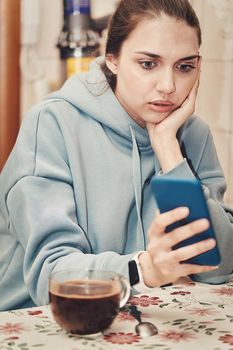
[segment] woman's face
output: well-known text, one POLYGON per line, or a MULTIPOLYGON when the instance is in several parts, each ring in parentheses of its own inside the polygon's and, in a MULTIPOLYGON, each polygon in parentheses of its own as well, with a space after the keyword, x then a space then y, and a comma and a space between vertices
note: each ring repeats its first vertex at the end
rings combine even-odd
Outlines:
POLYGON ((116 76, 116 85, 115 94, 122 105, 128 113, 140 126, 145 127, 147 122, 158 123, 167 117, 170 113, 181 105, 188 95, 195 81, 198 71, 198 53, 199 47, 197 34, 195 29, 189 26, 183 21, 179 21, 174 18, 164 15, 157 19, 141 21, 123 44, 118 58, 111 55, 107 55, 107 65, 116 76))

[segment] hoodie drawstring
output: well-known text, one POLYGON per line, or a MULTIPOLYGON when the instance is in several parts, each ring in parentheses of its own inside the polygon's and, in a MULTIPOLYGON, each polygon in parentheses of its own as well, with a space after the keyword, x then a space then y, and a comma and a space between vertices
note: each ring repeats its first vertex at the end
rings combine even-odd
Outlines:
POLYGON ((137 215, 138 219, 137 228, 137 246, 138 250, 146 249, 146 244, 144 232, 142 223, 141 214, 142 191, 142 185, 141 166, 140 157, 134 130, 133 130, 132 126, 130 126, 130 130, 132 138, 133 147, 132 152, 132 161, 133 179, 133 183, 135 198, 137 215))

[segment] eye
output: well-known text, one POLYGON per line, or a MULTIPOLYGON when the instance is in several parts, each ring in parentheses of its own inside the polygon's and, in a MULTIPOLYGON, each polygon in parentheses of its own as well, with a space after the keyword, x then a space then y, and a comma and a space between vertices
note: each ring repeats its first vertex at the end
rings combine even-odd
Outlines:
POLYGON ((179 63, 181 64, 178 64, 177 63, 176 68, 182 72, 184 72, 185 73, 190 71, 196 68, 197 67, 193 64, 192 63, 188 64, 184 63, 179 63))
POLYGON ((157 64, 155 62, 149 61, 144 61, 139 63, 141 64, 141 65, 143 69, 148 70, 150 70, 154 68, 157 64))

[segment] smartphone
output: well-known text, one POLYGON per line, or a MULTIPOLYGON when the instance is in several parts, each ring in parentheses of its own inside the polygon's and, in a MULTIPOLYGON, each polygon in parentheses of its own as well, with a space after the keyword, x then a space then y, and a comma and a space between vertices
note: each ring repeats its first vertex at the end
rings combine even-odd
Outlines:
POLYGON ((215 239, 216 243, 215 247, 210 250, 185 261, 187 263, 203 265, 219 265, 220 261, 220 255, 217 243, 207 204, 200 181, 196 179, 182 178, 174 178, 166 176, 159 177, 152 177, 151 184, 153 194, 158 207, 161 213, 163 213, 178 207, 184 206, 189 208, 189 214, 186 218, 168 226, 165 232, 169 232, 173 229, 201 218, 207 218, 210 224, 208 229, 181 242, 172 248, 175 249, 192 244, 211 237, 215 239))

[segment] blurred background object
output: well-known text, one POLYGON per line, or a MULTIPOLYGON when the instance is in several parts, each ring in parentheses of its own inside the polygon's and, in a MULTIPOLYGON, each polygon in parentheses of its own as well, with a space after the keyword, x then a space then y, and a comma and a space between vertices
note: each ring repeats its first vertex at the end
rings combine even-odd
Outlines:
MULTIPOLYGON (((90 10, 90 0, 63 0, 63 28, 58 40, 58 47, 60 50, 60 57, 64 62, 64 80, 74 74, 87 71, 89 69, 89 65, 92 60, 100 54, 100 34, 94 26, 90 10)), ((101 31, 104 28, 100 28, 101 31)))
POLYGON ((21 0, 22 5, 21 28, 21 119, 27 110, 34 104, 40 101, 50 92, 54 91, 60 87, 65 79, 76 73, 88 69, 90 61, 103 52, 103 33, 107 25, 107 21, 116 6, 117 0, 49 0, 21 0), (29 70, 25 69, 29 63, 27 59, 31 56, 29 70), (31 44, 27 45, 30 40, 31 44))
POLYGON ((63 0, 63 27, 59 37, 57 46, 60 50, 60 57, 63 62, 63 73, 64 80, 68 78, 74 74, 87 71, 92 60, 103 53, 101 43, 102 43, 101 39, 104 29, 106 29, 109 18, 115 7, 116 1, 103 0, 99 1, 83 0, 63 0))

